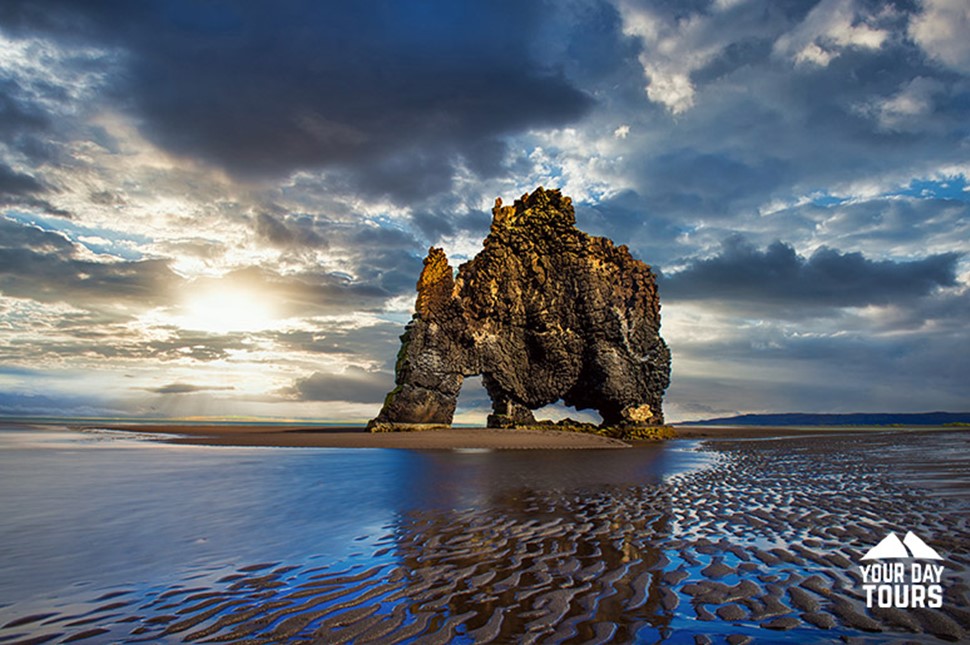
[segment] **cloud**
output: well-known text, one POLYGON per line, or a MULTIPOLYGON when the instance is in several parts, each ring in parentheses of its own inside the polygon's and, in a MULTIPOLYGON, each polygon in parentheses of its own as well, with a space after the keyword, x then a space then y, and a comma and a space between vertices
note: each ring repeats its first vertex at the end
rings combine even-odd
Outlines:
POLYGON ((963 0, 922 0, 922 11, 912 18, 909 25, 909 35, 934 59, 955 70, 965 74, 970 73, 970 12, 970 6, 963 0))
POLYGON ((740 303, 756 303, 787 306, 798 305, 809 307, 859 307, 909 302, 933 293, 937 288, 956 286, 956 263, 960 256, 955 253, 938 254, 911 261, 871 260, 859 253, 843 253, 838 250, 822 247, 806 258, 797 254, 792 246, 777 241, 761 252, 737 235, 724 241, 720 254, 712 258, 695 260, 683 270, 664 277, 661 284, 661 294, 669 300, 712 300, 740 303))
MULTIPOLYGON (((970 367, 958 358, 970 350, 970 337, 965 322, 970 310, 970 289, 963 286, 938 290, 916 301, 838 310, 818 318, 800 314, 784 319, 757 303, 732 308, 716 307, 709 301, 665 301, 665 336, 672 349, 674 372, 668 398, 670 411, 679 419, 711 417, 726 413, 794 410, 824 412, 853 412, 875 410, 921 411, 937 409, 960 409, 965 404, 970 367), (714 416, 704 406, 719 410, 714 416)), ((794 306, 796 313, 806 306, 794 306)))
POLYGON ((309 322, 304 329, 265 332, 263 336, 278 344, 281 353, 288 355, 307 355, 310 361, 318 361, 322 355, 336 356, 341 355, 351 357, 357 361, 373 360, 388 370, 393 370, 395 357, 400 345, 399 337, 404 331, 404 323, 380 321, 361 325, 330 321, 309 322))
POLYGON ((0 163, 0 197, 29 194, 40 192, 43 188, 42 184, 32 176, 17 172, 4 164, 0 163))
POLYGON ((66 0, 11 1, 0 3, 0 187, 7 217, 0 222, 0 365, 47 370, 4 377, 36 392, 120 393, 132 410, 160 404, 187 413, 366 414, 390 388, 394 357, 427 246, 444 245, 456 263, 480 250, 494 197, 512 198, 539 185, 560 186, 573 197, 581 229, 627 244, 635 256, 663 269, 664 329, 676 357, 669 409, 741 411, 840 405, 840 398, 874 410, 907 394, 905 406, 956 401, 967 375, 952 357, 966 354, 970 223, 966 158, 968 82, 962 2, 916 2, 731 0, 453 3, 312 3, 75 2, 66 0), (211 290, 233 290, 267 318, 247 332, 219 333, 191 309, 211 290), (217 396, 158 396, 152 389, 210 384, 237 388, 217 396), (334 403, 335 394, 368 402, 334 403))
POLYGON ((112 407, 96 397, 90 396, 80 396, 68 394, 38 394, 0 391, 0 415, 9 416, 28 416, 32 417, 57 415, 81 417, 104 416, 115 416, 125 413, 120 410, 112 407))
POLYGON ((341 373, 332 373, 316 372, 307 377, 299 379, 291 387, 284 390, 283 395, 302 401, 342 401, 358 403, 379 403, 393 387, 393 376, 387 372, 371 372, 358 367, 351 366, 341 373))
POLYGON ((775 43, 774 50, 777 55, 791 58, 797 65, 813 65, 824 67, 848 48, 876 50, 882 46, 889 36, 888 32, 878 26, 879 16, 866 11, 853 0, 823 0, 816 5, 796 28, 780 37, 775 43))
POLYGON ((259 238, 274 246, 282 248, 299 248, 303 247, 318 248, 326 248, 328 244, 324 237, 314 229, 316 222, 310 218, 299 218, 291 223, 285 222, 267 213, 260 213, 255 220, 255 232, 259 238))
POLYGON ((213 290, 237 288, 241 291, 252 294, 254 298, 263 298, 278 307, 283 315, 301 317, 359 311, 378 310, 391 295, 372 274, 369 280, 360 280, 342 273, 323 270, 304 270, 286 273, 254 266, 232 271, 218 278, 200 278, 193 281, 194 289, 201 293, 213 290))
MULTIPOLYGON (((36 209, 52 215, 69 218, 71 214, 65 210, 54 206, 47 201, 34 195, 45 193, 48 188, 31 175, 18 172, 0 161, 0 206, 17 206, 32 209, 36 209)), ((0 113, 0 121, 4 117, 0 113)))
POLYGON ((61 234, 18 223, 8 219, 0 219, 0 292, 9 297, 27 298, 43 302, 70 302, 81 306, 118 304, 123 302, 145 306, 168 302, 181 279, 169 269, 167 260, 115 261, 100 261, 83 257, 85 249, 75 244, 61 234))
POLYGON ((618 6, 623 19, 623 34, 638 38, 643 48, 638 58, 648 83, 644 89, 650 101, 662 104, 673 114, 681 114, 694 106, 695 88, 690 75, 708 63, 730 42, 733 32, 720 30, 716 21, 703 14, 677 15, 664 15, 659 9, 623 1, 618 6))
POLYGON ((23 98, 24 90, 20 84, 14 79, 0 77, 0 140, 12 143, 27 133, 44 129, 50 124, 50 120, 45 111, 23 98))
POLYGON ((325 167, 345 171, 367 192, 414 197, 412 187, 434 192, 449 188, 454 160, 466 159, 472 167, 482 168, 481 151, 495 146, 502 137, 531 128, 563 124, 581 117, 592 105, 593 100, 541 61, 523 65, 532 58, 528 44, 544 18, 542 3, 511 1, 469 5, 437 0, 417 6, 373 1, 334 5, 307 1, 273 6, 252 2, 208 6, 205 11, 156 1, 133 6, 129 3, 5 2, 4 21, 13 34, 64 36, 125 49, 128 71, 114 79, 113 93, 144 121, 144 135, 172 153, 203 159, 243 177, 285 175, 298 168, 325 167))
POLYGON ((234 386, 211 386, 197 385, 186 383, 179 383, 178 382, 154 388, 143 388, 152 393, 165 395, 172 394, 176 395, 193 393, 205 391, 219 391, 234 390, 234 386))
POLYGON ((859 109, 875 118, 880 129, 889 132, 919 132, 928 128, 938 126, 937 122, 929 118, 935 109, 936 96, 946 90, 944 84, 936 79, 917 77, 903 85, 897 93, 892 96, 873 100, 859 109))
MULTIPOLYGON (((633 72, 596 91, 612 97, 610 114, 593 113, 602 139, 584 145, 587 160, 608 145, 602 141, 622 123, 631 126, 626 139, 609 138, 609 158, 615 162, 605 183, 611 188, 628 188, 642 195, 642 210, 691 224, 733 218, 735 230, 758 226, 747 217, 774 200, 795 200, 824 188, 847 196, 862 197, 860 189, 887 193, 917 177, 930 178, 946 166, 964 165, 961 145, 952 145, 966 138, 965 80, 936 65, 928 65, 924 54, 906 35, 913 7, 857 2, 777 3, 752 0, 727 8, 653 2, 617 2, 625 35, 637 46, 641 72, 650 77, 681 77, 689 95, 650 96, 653 79, 639 102, 626 94, 633 72), (800 47, 818 41, 828 57, 824 66, 813 63, 793 64, 800 47)), ((550 145, 543 150, 554 162, 563 156, 550 145)), ((587 176, 596 171, 591 160, 584 169, 587 176)))

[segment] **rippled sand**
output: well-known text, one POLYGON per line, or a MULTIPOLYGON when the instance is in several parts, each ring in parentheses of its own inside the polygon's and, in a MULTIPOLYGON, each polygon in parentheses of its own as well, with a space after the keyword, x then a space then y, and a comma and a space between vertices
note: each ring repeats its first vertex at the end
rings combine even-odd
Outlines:
MULTIPOLYGON (((281 562, 255 563, 214 581, 203 577, 151 590, 122 589, 62 608, 28 615, 0 609, 3 642, 61 641, 302 643, 473 642, 653 642, 673 637, 690 642, 818 642, 859 638, 860 642, 965 641, 970 637, 970 520, 964 494, 930 494, 899 479, 906 466, 891 456, 897 437, 837 436, 713 442, 705 447, 718 457, 711 467, 649 486, 615 486, 593 492, 562 487, 540 491, 509 489, 479 508, 414 512, 391 525, 359 563, 340 569, 281 562), (945 557, 943 609, 883 610, 866 608, 857 565, 862 555, 891 531, 915 530, 945 557)), ((950 478, 950 490, 966 486, 965 472, 950 478)))

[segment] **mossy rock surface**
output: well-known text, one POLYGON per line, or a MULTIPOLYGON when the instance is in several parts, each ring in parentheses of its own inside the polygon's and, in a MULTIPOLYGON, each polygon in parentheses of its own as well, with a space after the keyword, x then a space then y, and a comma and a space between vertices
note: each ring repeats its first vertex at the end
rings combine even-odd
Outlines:
POLYGON ((625 441, 656 441, 676 438, 676 430, 671 426, 664 425, 650 426, 601 426, 590 423, 577 422, 569 419, 558 422, 547 421, 527 426, 517 426, 518 429, 553 430, 587 433, 625 441))

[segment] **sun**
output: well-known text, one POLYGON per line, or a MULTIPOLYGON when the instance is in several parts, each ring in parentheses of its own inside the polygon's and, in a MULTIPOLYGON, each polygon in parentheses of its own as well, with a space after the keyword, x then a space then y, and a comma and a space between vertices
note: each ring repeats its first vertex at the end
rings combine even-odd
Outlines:
POLYGON ((276 326, 278 319, 273 307, 266 299, 256 292, 233 287, 210 288, 193 294, 185 300, 182 308, 183 314, 179 316, 178 325, 184 329, 214 333, 245 332, 253 332, 267 329, 276 326))

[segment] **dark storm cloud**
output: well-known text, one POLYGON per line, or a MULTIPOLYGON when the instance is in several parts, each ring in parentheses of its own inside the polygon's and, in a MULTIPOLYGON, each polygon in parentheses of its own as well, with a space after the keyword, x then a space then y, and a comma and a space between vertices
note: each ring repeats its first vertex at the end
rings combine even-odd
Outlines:
POLYGON ((418 210, 412 213, 411 218, 412 223, 428 242, 435 242, 446 236, 452 235, 458 232, 464 232, 484 239, 488 234, 492 216, 490 212, 445 203, 432 210, 418 210))
POLYGON ((172 290, 181 279, 170 269, 168 260, 116 261, 96 261, 80 257, 81 248, 62 235, 5 219, 0 219, 0 291, 3 295, 31 299, 43 302, 67 302, 84 307, 90 305, 107 305, 125 302, 147 305, 165 303, 171 296, 172 290))
POLYGON ((416 3, 379 2, 331 3, 306 2, 276 3, 111 2, 79 3, 52 0, 45 2, 7 2, 0 12, 0 23, 16 34, 43 32, 59 38, 119 47, 127 50, 129 69, 114 89, 120 102, 126 102, 144 121, 144 134, 172 152, 205 159, 240 175, 275 175, 306 167, 334 167, 348 170, 366 191, 410 198, 449 188, 453 163, 462 158, 480 172, 494 172, 502 155, 501 137, 530 128, 562 125, 585 114, 592 100, 530 54, 531 42, 547 8, 540 2, 457 3, 445 0, 416 3))
POLYGON ((255 218, 254 229, 258 237, 273 246, 286 249, 299 248, 327 248, 328 244, 326 240, 319 232, 314 229, 314 222, 309 218, 296 218, 290 223, 266 213, 261 213, 255 218))
POLYGON ((755 209, 759 204, 755 195, 763 196, 779 185, 792 180, 792 174, 788 161, 762 153, 757 160, 742 160, 746 155, 739 152, 713 154, 691 148, 671 150, 653 158, 648 176, 652 206, 661 212, 676 213, 690 213, 706 217, 721 217, 734 214, 739 205, 755 209))
POLYGON ((42 190, 43 186, 38 180, 31 176, 26 174, 16 172, 7 165, 0 163, 0 198, 12 195, 20 195, 36 193, 42 190))
POLYGON ((38 106, 30 102, 25 96, 24 88, 14 79, 0 77, 0 140, 11 142, 15 140, 26 132, 44 129, 49 125, 50 120, 46 112, 38 106))
POLYGON ((146 388, 149 392, 166 395, 174 395, 187 394, 205 391, 223 391, 236 389, 231 386, 203 386, 186 383, 177 382, 154 388, 146 388))
POLYGON ((829 248, 820 248, 808 258, 798 255, 791 246, 781 242, 775 242, 762 251, 736 236, 724 241, 720 254, 712 258, 693 261, 686 269, 662 278, 661 294, 669 300, 714 300, 814 307, 849 307, 910 303, 917 298, 928 295, 940 287, 950 287, 956 284, 956 265, 960 255, 953 253, 932 255, 920 260, 909 261, 871 260, 859 253, 845 253, 829 248))
POLYGON ((66 217, 72 216, 69 212, 54 206, 47 201, 34 195, 43 193, 48 189, 37 179, 31 175, 16 171, 0 161, 0 206, 17 206, 39 210, 55 216, 66 217))
POLYGON ((413 251, 406 249, 392 249, 374 250, 357 268, 359 279, 370 284, 378 285, 386 295, 399 295, 413 292, 422 267, 422 257, 413 251))
POLYGON ((317 372, 308 377, 297 380, 292 387, 285 389, 281 394, 302 401, 342 401, 358 403, 379 403, 393 387, 393 375, 387 372, 373 372, 351 366, 345 372, 337 374, 317 372))
POLYGON ((576 204, 577 226, 593 235, 605 236, 628 245, 634 255, 648 264, 661 266, 674 261, 693 250, 692 246, 677 239, 683 234, 692 230, 689 222, 664 216, 656 204, 634 191, 628 190, 594 204, 576 204))

